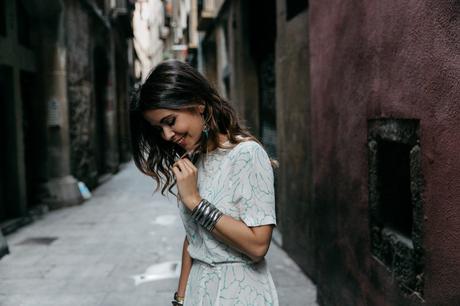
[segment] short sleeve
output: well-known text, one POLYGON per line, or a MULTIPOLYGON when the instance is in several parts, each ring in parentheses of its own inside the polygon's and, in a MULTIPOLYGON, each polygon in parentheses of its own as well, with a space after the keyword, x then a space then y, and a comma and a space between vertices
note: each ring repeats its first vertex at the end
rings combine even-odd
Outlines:
POLYGON ((257 143, 253 141, 247 141, 240 144, 234 148, 235 153, 232 157, 232 173, 231 177, 232 185, 232 200, 237 206, 240 215, 240 219, 248 226, 257 226, 271 224, 276 224, 274 184, 273 170, 268 156, 264 149, 257 143))

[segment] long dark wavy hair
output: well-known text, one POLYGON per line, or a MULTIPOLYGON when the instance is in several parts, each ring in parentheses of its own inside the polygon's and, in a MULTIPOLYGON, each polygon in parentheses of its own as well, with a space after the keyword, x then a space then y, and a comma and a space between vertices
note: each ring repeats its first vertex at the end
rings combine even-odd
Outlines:
POLYGON ((160 188, 163 195, 167 189, 172 193, 172 188, 176 183, 171 168, 177 158, 177 155, 183 153, 182 148, 175 143, 164 140, 158 130, 152 127, 143 116, 144 111, 158 109, 183 110, 189 110, 201 105, 205 106, 203 116, 209 130, 207 138, 202 135, 197 151, 202 154, 222 146, 219 142, 219 134, 227 135, 231 147, 242 141, 253 140, 260 143, 246 128, 242 126, 233 108, 196 69, 186 63, 176 60, 169 60, 161 63, 154 68, 145 81, 136 91, 131 101, 130 110, 130 125, 133 159, 138 169, 145 174, 152 177, 157 183, 156 192, 160 188))

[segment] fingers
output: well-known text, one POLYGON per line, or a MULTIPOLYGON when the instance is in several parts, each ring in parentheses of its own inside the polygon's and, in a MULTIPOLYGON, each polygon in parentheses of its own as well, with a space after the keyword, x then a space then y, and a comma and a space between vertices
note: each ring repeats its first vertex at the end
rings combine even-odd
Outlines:
POLYGON ((187 159, 181 159, 174 163, 172 170, 175 176, 177 184, 178 194, 181 200, 190 199, 194 198, 194 196, 198 194, 197 187, 197 170, 195 166, 187 159))
POLYGON ((177 161, 173 165, 172 169, 174 174, 175 174, 176 178, 180 178, 189 176, 190 175, 194 175, 197 173, 197 169, 190 160, 186 159, 181 159, 177 161))
POLYGON ((189 159, 185 158, 177 160, 173 165, 173 169, 174 167, 178 167, 180 170, 181 171, 185 171, 189 170, 196 173, 197 169, 193 163, 192 163, 189 159))
POLYGON ((174 174, 176 177, 177 179, 177 177, 182 175, 182 174, 178 166, 177 165, 173 165, 172 170, 174 174))
POLYGON ((182 159, 183 162, 182 163, 183 167, 189 171, 195 173, 197 172, 197 169, 193 163, 188 159, 182 159))

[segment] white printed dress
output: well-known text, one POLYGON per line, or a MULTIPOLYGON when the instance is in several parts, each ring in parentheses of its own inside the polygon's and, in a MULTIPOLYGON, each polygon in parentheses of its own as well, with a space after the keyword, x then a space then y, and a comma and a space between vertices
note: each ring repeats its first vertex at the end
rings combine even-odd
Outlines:
MULTIPOLYGON (((193 263, 187 284, 184 305, 189 306, 278 306, 278 299, 276 290, 265 260, 255 264, 245 255, 220 242, 192 219, 187 208, 180 203, 179 207, 189 243, 188 252, 193 259, 193 263)), ((217 149, 209 153, 197 163, 198 171, 198 187, 200 195, 213 204, 225 214, 242 221, 249 226, 257 226, 271 224, 276 224, 273 178, 273 171, 268 157, 264 149, 257 143, 253 141, 245 141, 230 149, 217 149)))

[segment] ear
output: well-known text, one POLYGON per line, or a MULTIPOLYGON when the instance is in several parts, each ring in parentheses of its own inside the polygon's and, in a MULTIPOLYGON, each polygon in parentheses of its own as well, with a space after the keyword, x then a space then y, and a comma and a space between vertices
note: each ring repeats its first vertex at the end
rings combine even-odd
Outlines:
POLYGON ((201 105, 198 106, 197 109, 200 114, 203 114, 205 109, 205 106, 201 104, 201 105))

